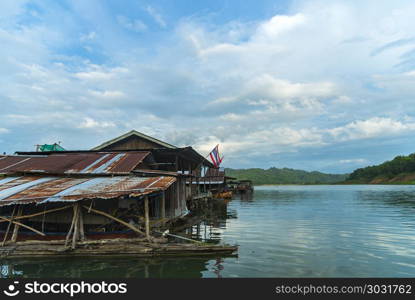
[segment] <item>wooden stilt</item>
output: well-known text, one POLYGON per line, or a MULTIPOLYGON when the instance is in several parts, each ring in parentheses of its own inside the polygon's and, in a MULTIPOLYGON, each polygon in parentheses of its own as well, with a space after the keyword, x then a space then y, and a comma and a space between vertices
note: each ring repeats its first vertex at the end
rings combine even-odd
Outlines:
POLYGON ((186 183, 186 179, 185 177, 183 181, 184 181, 183 187, 184 191, 183 192, 184 198, 186 201, 187 197, 187 192, 186 183))
POLYGON ((164 190, 162 193, 161 202, 160 204, 161 208, 160 216, 163 220, 165 217, 165 194, 166 194, 164 190))
POLYGON ((169 196, 170 208, 169 215, 170 217, 174 217, 175 213, 174 214, 175 208, 175 193, 174 189, 175 185, 174 183, 169 189, 169 196))
MULTIPOLYGON (((176 208, 179 209, 180 207, 180 192, 181 184, 181 180, 178 176, 176 183, 176 201, 175 210, 176 208)), ((176 215, 176 210, 175 213, 176 215)))
POLYGON ((77 203, 75 203, 74 208, 74 213, 75 217, 74 224, 74 228, 72 238, 72 249, 74 249, 76 248, 76 244, 79 237, 79 204, 77 203))
POLYGON ((45 227, 44 229, 45 224, 45 220, 46 214, 45 213, 46 209, 46 205, 44 208, 44 212, 42 218, 42 226, 41 231, 44 232, 45 230, 44 231, 45 227))
POLYGON ((147 239, 150 239, 150 227, 149 222, 150 224, 149 215, 149 203, 148 196, 145 196, 144 198, 145 216, 145 231, 147 239))
MULTIPOLYGON (((13 232, 11 240, 12 242, 16 242, 17 240, 18 233, 19 229, 19 225, 15 223, 14 226, 13 232)), ((22 214, 23 208, 24 207, 20 205, 18 209, 17 216, 21 216, 22 214)))
POLYGON ((3 247, 5 243, 6 242, 9 231, 12 224, 12 220, 13 220, 16 208, 16 206, 14 206, 8 226, 6 231, 4 237, 2 244, 3 247))
POLYGON ((79 223, 80 231, 79 229, 80 236, 80 240, 83 241, 85 240, 85 236, 84 225, 83 213, 80 207, 79 210, 79 223))
POLYGON ((189 164, 189 185, 190 197, 194 196, 193 195, 192 189, 193 185, 193 184, 192 180, 193 182, 192 171, 191 164, 189 164))
POLYGON ((66 238, 65 245, 68 245, 69 243, 70 237, 74 228, 75 224, 76 216, 76 210, 74 205, 73 207, 73 216, 70 228, 68 231, 66 238))

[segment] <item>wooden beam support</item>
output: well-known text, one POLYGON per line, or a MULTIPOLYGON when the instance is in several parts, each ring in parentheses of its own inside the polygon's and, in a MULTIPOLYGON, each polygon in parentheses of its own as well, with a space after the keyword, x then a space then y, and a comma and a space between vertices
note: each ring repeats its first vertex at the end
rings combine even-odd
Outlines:
POLYGON ((144 195, 144 199, 145 217, 145 231, 147 239, 150 239, 150 228, 149 211, 149 202, 147 194, 145 197, 144 195))
POLYGON ((75 225, 76 215, 76 211, 74 205, 73 208, 73 216, 72 220, 71 225, 68 231, 65 242, 65 245, 68 245, 70 240, 70 237, 73 231, 75 225))
MULTIPOLYGON (((16 242, 17 240, 18 233, 19 229, 19 225, 18 224, 14 224, 14 227, 12 236, 11 240, 12 242, 16 242)), ((19 205, 18 212, 17 211, 17 216, 21 216, 22 215, 23 207, 22 205, 19 205)))
POLYGON ((13 223, 30 230, 42 236, 46 236, 45 234, 29 226, 14 220, 13 220, 0 216, 0 219, 13 223))
MULTIPOLYGON (((69 205, 71 206, 66 206, 43 211, 44 212, 40 212, 28 215, 18 216, 15 217, 14 220, 20 220, 35 217, 37 216, 46 214, 62 210, 66 209, 73 206, 69 205)), ((0 223, 4 222, 8 222, 4 220, 0 220, 0 223)))
POLYGON ((76 248, 76 244, 79 238, 79 218, 80 210, 79 203, 75 203, 74 206, 74 228, 72 238, 72 249, 74 249, 76 248))
POLYGON ((160 218, 163 219, 165 218, 165 202, 166 194, 165 196, 166 192, 164 191, 162 192, 161 203, 160 202, 161 209, 160 218))
MULTIPOLYGON (((175 210, 174 214, 176 214, 176 208, 180 208, 180 193, 181 183, 181 179, 182 178, 178 177, 175 186, 176 184, 176 193, 175 206, 175 210)), ((175 215, 174 216, 175 218, 175 215)))
POLYGON ((145 233, 134 226, 119 219, 109 214, 102 211, 97 210, 92 208, 93 207, 81 206, 84 208, 88 211, 104 216, 117 222, 123 225, 140 234, 145 235, 145 233))
POLYGON ((9 223, 6 231, 4 237, 2 244, 2 246, 4 246, 7 239, 8 234, 11 226, 12 224, 12 220, 13 220, 16 208, 16 206, 14 206, 11 216, 11 217, 12 218, 8 219, 9 223))
POLYGON ((193 195, 193 188, 192 190, 193 184, 192 185, 193 181, 192 172, 191 164, 189 164, 189 175, 190 175, 189 179, 189 183, 190 197, 194 196, 193 195))
POLYGON ((79 234, 80 232, 80 237, 79 237, 81 241, 84 241, 85 239, 85 235, 84 222, 84 218, 83 213, 80 207, 79 209, 79 221, 80 229, 79 234))

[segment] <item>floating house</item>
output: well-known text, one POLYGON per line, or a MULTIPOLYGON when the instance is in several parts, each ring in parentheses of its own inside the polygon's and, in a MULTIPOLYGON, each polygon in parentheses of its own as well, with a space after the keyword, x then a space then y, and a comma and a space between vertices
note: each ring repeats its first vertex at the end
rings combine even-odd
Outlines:
POLYGON ((232 253, 236 247, 212 246, 196 244, 192 246, 166 244, 163 236, 154 236, 166 223, 187 213, 187 201, 204 191, 190 182, 197 182, 214 166, 191 147, 179 148, 136 131, 132 131, 105 143, 91 150, 79 151, 19 152, 14 155, 4 155, 0 157, 0 255, 5 256, 78 255, 138 255, 199 254, 217 252, 232 253))

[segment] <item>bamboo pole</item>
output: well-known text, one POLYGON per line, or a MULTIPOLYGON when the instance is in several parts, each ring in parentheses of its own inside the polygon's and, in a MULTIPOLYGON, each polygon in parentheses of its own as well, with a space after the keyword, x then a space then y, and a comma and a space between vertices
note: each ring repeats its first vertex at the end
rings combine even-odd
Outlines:
POLYGON ((169 209, 169 215, 170 217, 174 217, 174 201, 175 197, 174 188, 175 184, 174 184, 168 188, 169 193, 169 200, 170 204, 169 209))
POLYGON ((68 245, 69 243, 69 241, 70 237, 75 225, 76 215, 75 205, 74 207, 73 205, 73 216, 70 228, 68 231, 65 242, 65 245, 68 245))
POLYGON ((190 174, 189 181, 189 185, 190 195, 192 198, 193 194, 192 190, 193 184, 193 180, 192 171, 191 164, 189 164, 189 176, 190 174))
POLYGON ((19 222, 14 220, 8 219, 4 217, 0 216, 0 219, 11 222, 12 223, 16 224, 20 226, 30 230, 40 235, 45 236, 46 236, 45 234, 35 229, 34 228, 19 222))
POLYGON ((186 182, 186 178, 184 178, 184 185, 183 183, 184 190, 182 192, 184 195, 184 199, 187 199, 187 193, 186 182))
POLYGON ((74 206, 74 213, 75 217, 74 222, 74 228, 72 238, 72 249, 74 249, 76 248, 76 244, 79 236, 79 203, 75 203, 74 206))
POLYGON ((189 241, 196 243, 203 243, 203 242, 196 240, 185 237, 182 236, 169 233, 167 229, 165 232, 156 232, 162 234, 162 236, 165 236, 166 235, 181 239, 189 241))
POLYGON ((12 221, 15 213, 16 207, 17 206, 14 206, 11 216, 12 217, 8 220, 9 222, 7 229, 5 233, 4 238, 2 244, 3 247, 5 243, 6 242, 9 231, 12 224, 12 221))
POLYGON ((134 226, 119 219, 109 214, 102 211, 97 210, 86 206, 81 206, 83 207, 87 210, 91 210, 90 211, 100 215, 102 215, 119 223, 123 225, 140 234, 145 235, 145 233, 134 226))
POLYGON ((144 198, 145 216, 145 231, 147 239, 150 239, 150 233, 149 216, 149 204, 148 198, 147 194, 144 198))
MULTIPOLYGON (((44 225, 45 227, 45 219, 46 215, 47 214, 43 213, 42 218, 42 224, 41 231, 44 232, 45 230, 44 225)), ((44 211, 46 211, 46 205, 44 208, 44 211)))
POLYGON ((84 225, 83 213, 80 207, 79 210, 79 217, 80 233, 80 240, 83 241, 85 240, 85 236, 84 225))
MULTIPOLYGON (((11 239, 12 242, 16 242, 17 240, 18 233, 19 229, 19 225, 15 223, 14 226, 13 233, 11 239)), ((22 215, 23 207, 24 206, 19 205, 18 212, 17 211, 17 216, 21 216, 22 215)))
MULTIPOLYGON (((180 193, 181 185, 180 187, 181 179, 182 178, 178 177, 176 183, 176 202, 175 209, 180 209, 180 193)), ((176 210, 175 213, 176 215, 176 210)))
MULTIPOLYGON (((28 215, 18 216, 15 217, 14 220, 20 220, 35 217, 41 215, 50 213, 66 209, 73 206, 64 206, 66 207, 62 207, 48 210, 41 212, 36 213, 28 215)), ((4 220, 0 220, 0 223, 4 222, 8 222, 4 220)))
POLYGON ((161 205, 160 203, 161 207, 161 219, 164 219, 165 217, 165 191, 162 192, 161 205))

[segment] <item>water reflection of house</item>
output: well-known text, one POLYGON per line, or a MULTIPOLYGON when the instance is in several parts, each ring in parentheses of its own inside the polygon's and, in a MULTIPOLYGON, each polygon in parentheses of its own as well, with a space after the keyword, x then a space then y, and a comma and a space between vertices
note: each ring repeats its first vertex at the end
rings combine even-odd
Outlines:
POLYGON ((191 147, 179 148, 135 131, 126 134, 105 143, 91 150, 84 151, 19 152, 11 156, 0 156, 0 206, 1 210, 0 227, 3 233, 3 247, 8 242, 15 242, 19 240, 30 239, 35 235, 39 239, 51 239, 50 232, 55 232, 53 239, 64 239, 75 248, 78 242, 86 238, 97 239, 102 237, 102 232, 112 233, 116 236, 136 234, 150 237, 152 227, 161 225, 168 220, 182 215, 187 211, 186 199, 201 192, 200 187, 186 184, 192 178, 199 181, 202 174, 213 168, 212 164, 191 147))
POLYGON ((101 278, 107 277, 116 278, 201 278, 203 273, 216 273, 217 267, 215 266, 209 271, 209 262, 213 262, 212 258, 195 257, 191 258, 186 257, 162 258, 106 258, 108 259, 90 258, 73 258, 70 260, 66 259, 48 258, 8 260, 2 260, 0 267, 0 278, 16 278, 20 277, 27 278, 92 278, 90 277, 101 278))

